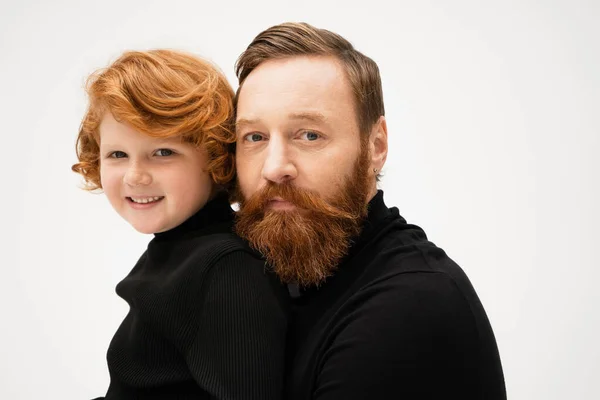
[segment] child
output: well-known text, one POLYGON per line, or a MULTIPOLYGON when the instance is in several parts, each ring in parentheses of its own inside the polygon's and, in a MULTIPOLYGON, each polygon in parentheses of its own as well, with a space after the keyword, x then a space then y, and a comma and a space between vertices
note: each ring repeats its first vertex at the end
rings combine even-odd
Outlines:
POLYGON ((89 108, 82 122, 77 142, 78 163, 71 168, 83 176, 89 189, 102 189, 114 209, 138 231, 155 235, 129 275, 117 285, 116 291, 130 306, 130 310, 110 343, 107 360, 111 380, 105 399, 280 399, 282 394, 286 316, 285 290, 272 275, 265 273, 265 263, 232 233, 233 213, 223 188, 234 176, 234 163, 227 151, 232 136, 233 91, 220 71, 207 62, 185 53, 163 50, 144 52, 127 52, 106 69, 93 74, 88 81, 89 108))

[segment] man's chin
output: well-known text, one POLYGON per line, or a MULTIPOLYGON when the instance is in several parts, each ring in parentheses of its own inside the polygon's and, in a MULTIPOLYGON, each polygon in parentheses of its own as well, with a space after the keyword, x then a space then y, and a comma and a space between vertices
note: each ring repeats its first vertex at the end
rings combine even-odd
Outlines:
POLYGON ((295 210, 265 210, 262 216, 258 215, 238 214, 238 220, 236 226, 238 233, 244 238, 248 240, 252 247, 263 254, 273 269, 283 282, 289 283, 293 282, 305 286, 320 285, 336 268, 338 263, 347 252, 350 238, 357 233, 358 221, 338 219, 324 214, 295 207, 295 210))

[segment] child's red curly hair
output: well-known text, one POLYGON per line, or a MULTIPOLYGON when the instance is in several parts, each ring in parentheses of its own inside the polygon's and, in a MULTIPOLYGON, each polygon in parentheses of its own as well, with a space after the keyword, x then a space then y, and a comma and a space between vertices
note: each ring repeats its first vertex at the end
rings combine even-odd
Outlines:
POLYGON ((234 152, 229 149, 235 141, 233 122, 233 102, 234 92, 221 71, 209 62, 187 53, 171 50, 128 51, 107 68, 93 73, 87 80, 86 89, 89 99, 89 107, 82 121, 76 144, 76 151, 79 162, 72 166, 72 170, 84 177, 87 190, 100 189, 99 125, 104 115, 110 111, 117 121, 128 124, 138 131, 153 137, 172 137, 177 136, 194 145, 206 149, 209 159, 207 170, 217 184, 226 185, 233 179, 235 173, 234 152))

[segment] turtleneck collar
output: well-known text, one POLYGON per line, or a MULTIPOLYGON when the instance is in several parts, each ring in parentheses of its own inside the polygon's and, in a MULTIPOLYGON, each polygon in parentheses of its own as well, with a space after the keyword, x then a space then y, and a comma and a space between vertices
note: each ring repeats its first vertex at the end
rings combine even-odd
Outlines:
POLYGON ((398 211, 395 207, 390 209, 386 205, 383 198, 384 194, 382 190, 378 190, 374 197, 368 202, 368 213, 363 225, 361 232, 352 242, 347 255, 341 263, 350 258, 351 258, 380 231, 383 225, 392 219, 401 218, 398 211))

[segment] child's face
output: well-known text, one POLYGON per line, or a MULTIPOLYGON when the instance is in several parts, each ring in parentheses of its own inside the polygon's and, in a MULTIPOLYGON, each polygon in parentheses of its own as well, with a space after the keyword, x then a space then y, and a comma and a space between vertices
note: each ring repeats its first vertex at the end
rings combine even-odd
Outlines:
POLYGON ((138 231, 144 233, 155 233, 167 231, 181 224, 205 205, 211 197, 213 182, 206 171, 207 157, 206 152, 176 138, 161 139, 148 136, 137 131, 130 126, 116 121, 111 114, 107 112, 100 124, 100 173, 103 190, 114 209, 138 231))

